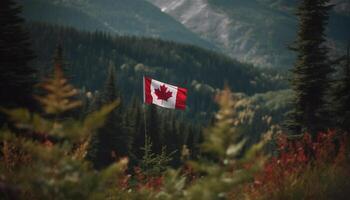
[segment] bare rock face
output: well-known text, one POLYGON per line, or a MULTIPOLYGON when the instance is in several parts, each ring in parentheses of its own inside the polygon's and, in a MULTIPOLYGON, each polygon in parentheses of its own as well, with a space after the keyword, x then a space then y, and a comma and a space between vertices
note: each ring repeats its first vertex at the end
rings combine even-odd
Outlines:
POLYGON ((212 40, 214 39, 215 42, 221 46, 225 46, 229 44, 229 29, 230 19, 226 14, 222 12, 218 12, 214 10, 207 4, 205 0, 181 0, 177 1, 167 0, 150 0, 164 12, 168 13, 191 30, 199 34, 204 38, 212 40))
MULTIPOLYGON (((274 49, 268 47, 269 40, 273 36, 271 32, 262 29, 263 24, 268 24, 272 22, 272 19, 265 19, 264 13, 251 13, 250 15, 249 5, 239 5, 230 12, 215 5, 206 0, 180 0, 176 1, 170 0, 148 0, 158 7, 164 12, 168 13, 188 28, 202 37, 212 42, 222 49, 225 53, 238 60, 244 62, 251 63, 258 66, 271 67, 279 65, 279 61, 289 57, 289 52, 287 56, 280 52, 274 52, 274 49), (259 21, 264 20, 261 24, 257 26, 256 23, 255 18, 260 18, 259 21), (253 14, 259 16, 248 16, 253 14), (243 15, 247 13, 247 17, 243 15), (265 37, 261 41, 261 37, 265 37)), ((287 41, 281 41, 281 43, 287 43, 287 41)))
MULTIPOLYGON (((240 61, 245 62, 264 67, 288 68, 292 67, 295 56, 293 52, 289 51, 287 47, 294 41, 296 33, 297 20, 294 14, 298 0, 195 0, 147 0, 156 6, 162 11, 170 15, 189 29, 221 48, 224 53, 240 61)), ((350 34, 349 28, 343 28, 348 25, 350 28, 349 7, 349 0, 334 0, 330 3, 337 3, 331 16, 335 16, 330 25, 330 43, 342 45, 346 35, 350 34)))

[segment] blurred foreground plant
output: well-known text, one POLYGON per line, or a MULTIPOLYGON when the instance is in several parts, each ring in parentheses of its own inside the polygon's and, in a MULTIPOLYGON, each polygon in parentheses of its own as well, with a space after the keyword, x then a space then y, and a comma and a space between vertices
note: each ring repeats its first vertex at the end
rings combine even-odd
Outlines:
POLYGON ((284 135, 277 136, 278 151, 279 155, 270 159, 264 166, 264 170, 256 175, 254 183, 248 185, 245 189, 250 199, 328 199, 348 199, 350 195, 350 173, 349 169, 350 165, 349 146, 350 139, 345 135, 337 135, 333 130, 325 133, 319 133, 316 141, 312 141, 310 134, 304 134, 303 138, 291 139, 284 135))
POLYGON ((189 161, 183 166, 183 170, 168 170, 165 174, 161 191, 155 196, 160 199, 198 199, 205 200, 237 198, 242 199, 243 197, 241 192, 233 193, 231 188, 236 188, 239 192, 244 182, 245 183, 253 180, 254 174, 262 168, 266 159, 261 150, 269 138, 267 137, 247 150, 244 150, 245 139, 240 133, 240 123, 237 119, 233 108, 235 101, 233 94, 228 88, 226 88, 218 94, 216 99, 220 107, 214 125, 205 131, 205 137, 202 146, 202 151, 206 154, 197 161, 189 161))
MULTIPOLYGON (((16 131, 14 132, 5 127, 1 129, 0 139, 1 143, 0 172, 1 170, 0 183, 0 199, 105 199, 112 196, 117 189, 124 190, 119 185, 124 176, 124 171, 127 169, 128 159, 123 159, 113 164, 101 172, 94 171, 90 163, 84 160, 87 145, 95 131, 103 125, 106 117, 110 112, 118 106, 118 100, 108 105, 103 106, 101 109, 88 115, 82 120, 66 119, 56 120, 56 118, 52 120, 41 117, 41 115, 36 113, 31 113, 25 109, 9 109, 1 108, 1 111, 6 114, 13 123, 16 131)), ((74 88, 67 83, 60 68, 56 66, 53 78, 49 80, 43 85, 47 92, 46 97, 37 97, 43 105, 47 114, 52 114, 59 115, 72 109, 80 105, 80 101, 72 99, 77 92, 74 88)))
MULTIPOLYGON (((144 155, 133 175, 127 175, 128 158, 124 158, 101 171, 94 170, 90 162, 85 160, 86 151, 91 138, 98 128, 102 126, 108 114, 118 106, 118 100, 87 116, 82 120, 77 120, 66 118, 47 119, 36 113, 31 113, 25 109, 0 109, 14 122, 16 133, 5 127, 1 129, 0 139, 1 143, 0 172, 0 199, 143 199, 199 199, 203 200, 228 199, 346 199, 349 194, 350 183, 349 164, 349 139, 334 132, 321 133, 314 142, 308 134, 293 140, 282 134, 276 138, 278 155, 270 158, 264 154, 263 148, 270 139, 271 134, 266 134, 258 144, 247 147, 245 143, 246 139, 242 133, 241 129, 244 125, 233 108, 236 102, 232 93, 227 87, 217 95, 217 101, 220 107, 213 125, 205 130, 204 141, 201 147, 202 155, 198 160, 186 160, 183 166, 178 169, 167 169, 167 164, 172 157, 164 152, 158 155, 151 152, 151 144, 147 136, 144 148, 144 155)), ((69 98, 58 99, 67 103, 55 103, 55 109, 46 109, 47 113, 53 113, 57 116, 69 110, 59 106, 67 107, 73 95, 61 95, 69 98)), ((47 90, 49 97, 52 90, 47 90)))

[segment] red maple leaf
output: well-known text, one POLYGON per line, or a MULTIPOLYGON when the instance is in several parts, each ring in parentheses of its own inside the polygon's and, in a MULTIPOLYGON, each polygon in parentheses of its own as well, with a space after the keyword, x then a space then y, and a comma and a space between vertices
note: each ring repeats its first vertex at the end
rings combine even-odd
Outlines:
POLYGON ((167 101, 171 96, 172 98, 172 92, 166 90, 168 90, 168 89, 164 84, 159 87, 161 88, 155 89, 155 94, 157 95, 158 99, 159 100, 163 100, 167 101))

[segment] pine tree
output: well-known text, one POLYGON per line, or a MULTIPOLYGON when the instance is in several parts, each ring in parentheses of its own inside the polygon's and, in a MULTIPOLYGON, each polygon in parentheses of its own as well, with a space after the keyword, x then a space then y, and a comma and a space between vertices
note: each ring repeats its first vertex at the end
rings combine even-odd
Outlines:
POLYGON ((335 123, 336 127, 340 129, 349 133, 350 131, 350 54, 350 45, 349 43, 347 50, 346 61, 341 65, 343 66, 340 74, 342 74, 343 75, 339 81, 337 81, 334 94, 335 110, 335 118, 336 122, 335 123))
POLYGON ((54 63, 60 65, 63 69, 64 67, 63 53, 63 49, 61 44, 58 44, 55 50, 54 57, 53 56, 54 63))
POLYGON ((152 104, 153 105, 148 106, 147 112, 146 115, 146 131, 147 137, 150 137, 150 139, 153 145, 152 146, 152 152, 156 153, 157 154, 161 153, 162 148, 161 137, 159 130, 160 128, 160 122, 158 118, 157 108, 152 104))
POLYGON ((35 83, 35 75, 36 71, 30 66, 30 62, 34 59, 34 54, 30 47, 29 36, 23 27, 24 20, 20 17, 21 9, 14 0, 2 0, 0 3, 0 78, 1 82, 0 87, 0 105, 4 107, 14 107, 18 106, 22 107, 35 108, 32 96, 33 92, 33 87, 35 83))
POLYGON ((293 133, 298 134, 305 131, 314 134, 329 127, 328 117, 326 112, 327 102, 327 91, 330 85, 329 76, 332 71, 327 58, 328 49, 325 45, 325 28, 329 17, 328 13, 331 7, 328 0, 303 0, 299 6, 298 9, 297 15, 299 19, 299 29, 296 41, 292 49, 297 52, 297 60, 293 69, 292 70, 293 76, 291 82, 292 87, 294 91, 294 109, 290 114, 288 125, 289 128, 293 133))
POLYGON ((155 153, 151 150, 153 145, 150 138, 146 135, 145 140, 144 146, 142 148, 143 154, 142 159, 140 159, 139 165, 142 170, 143 173, 147 176, 158 176, 162 173, 161 172, 165 171, 169 164, 172 159, 172 157, 173 153, 171 153, 167 154, 164 146, 159 153, 155 153))
POLYGON ((190 154, 191 158, 195 159, 198 153, 197 148, 198 144, 195 137, 196 137, 197 131, 194 127, 193 125, 187 125, 186 130, 186 137, 184 143, 189 150, 190 150, 190 154))
MULTIPOLYGON (((96 169, 101 169, 109 165, 115 161, 121 158, 129 155, 130 138, 124 130, 123 127, 123 121, 121 112, 120 108, 112 112, 107 118, 104 126, 98 130, 98 132, 92 140, 90 149, 88 155, 88 159, 92 161, 96 169)), ((103 104, 107 104, 112 102, 119 98, 119 97, 115 83, 115 68, 113 63, 110 63, 107 80, 99 102, 103 104)))
POLYGON ((181 148, 183 144, 180 137, 180 133, 182 134, 179 127, 181 126, 180 123, 176 117, 175 114, 171 114, 162 117, 161 129, 161 134, 164 138, 163 139, 163 143, 165 146, 168 153, 172 152, 173 154, 173 158, 171 164, 174 168, 180 164, 181 148))
POLYGON ((68 81, 64 75, 62 63, 63 63, 62 52, 61 48, 61 52, 58 56, 56 53, 56 59, 54 60, 54 64, 53 77, 39 84, 47 93, 45 96, 35 96, 36 99, 41 103, 44 110, 46 114, 52 115, 57 119, 58 117, 62 117, 64 113, 80 106, 82 101, 74 99, 78 93, 78 90, 68 83, 68 81))
POLYGON ((133 137, 133 141, 132 146, 133 152, 136 158, 141 159, 143 155, 143 152, 141 148, 144 146, 145 142, 145 135, 144 112, 141 108, 139 104, 133 105, 135 105, 134 116, 133 114, 134 118, 133 137))
POLYGON ((126 132, 130 135, 131 139, 130 151, 130 167, 136 166, 137 165, 139 160, 142 159, 143 154, 142 147, 144 146, 145 142, 144 116, 142 111, 141 108, 139 100, 134 96, 133 96, 130 104, 129 105, 127 110, 124 115, 125 127, 126 132))
POLYGON ((67 64, 64 58, 64 50, 61 43, 58 43, 55 50, 53 58, 53 62, 60 65, 62 69, 62 70, 65 74, 68 79, 71 79, 71 74, 70 74, 68 69, 67 68, 67 64))

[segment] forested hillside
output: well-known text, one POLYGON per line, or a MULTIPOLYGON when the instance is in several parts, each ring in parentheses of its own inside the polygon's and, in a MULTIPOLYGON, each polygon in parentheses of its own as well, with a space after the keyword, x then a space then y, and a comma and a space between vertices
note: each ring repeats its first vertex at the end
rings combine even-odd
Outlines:
POLYGON ((52 64, 52 56, 57 44, 62 44, 64 51, 64 56, 68 63, 66 69, 74 84, 89 91, 99 90, 104 82, 107 75, 107 68, 111 62, 117 67, 117 81, 123 97, 130 100, 132 96, 142 99, 142 76, 146 75, 161 80, 180 85, 189 89, 188 112, 204 115, 207 119, 209 113, 213 111, 215 107, 212 101, 214 91, 223 87, 225 83, 235 91, 251 94, 286 88, 286 81, 280 73, 272 71, 264 71, 256 69, 251 66, 240 63, 222 55, 193 46, 180 44, 154 39, 119 36, 114 37, 102 32, 91 33, 87 32, 80 32, 71 28, 38 24, 31 24, 30 28, 35 51, 38 56, 36 65, 40 67, 43 74, 48 73, 52 64))

